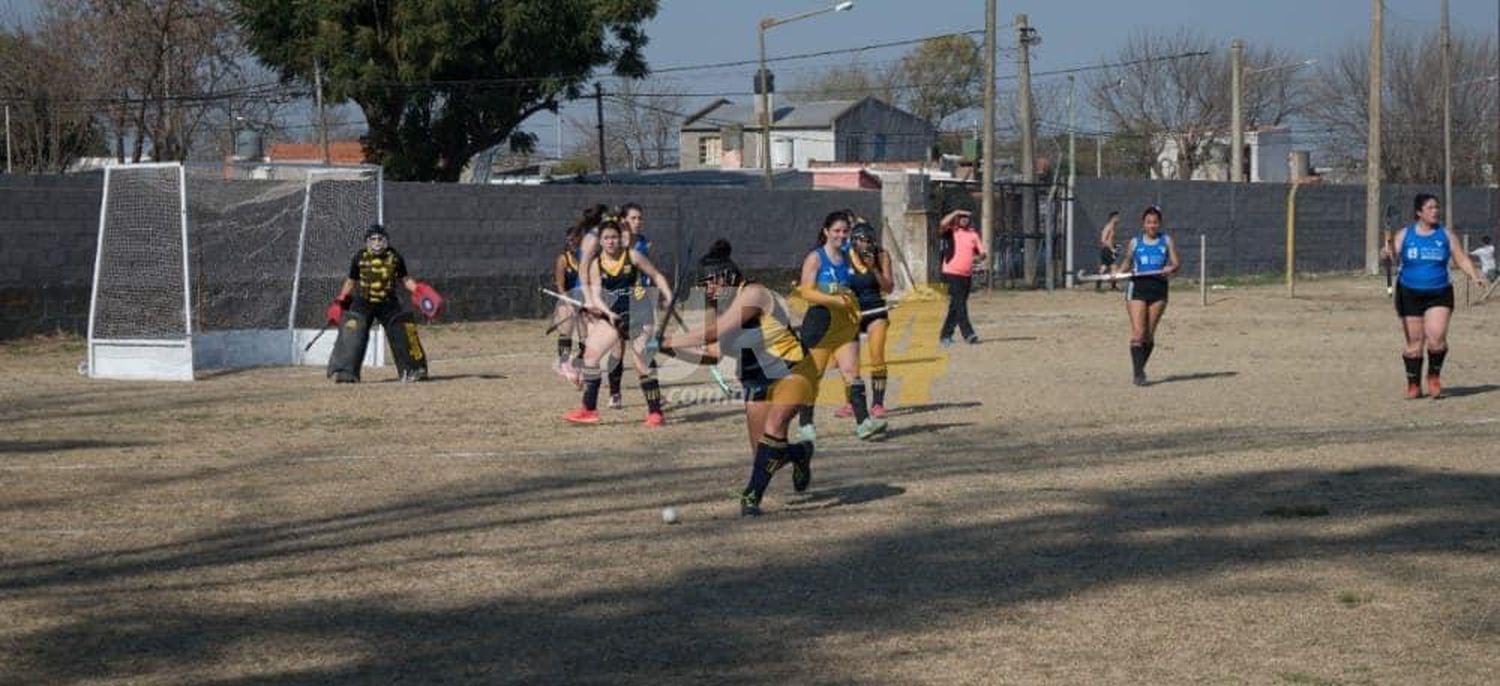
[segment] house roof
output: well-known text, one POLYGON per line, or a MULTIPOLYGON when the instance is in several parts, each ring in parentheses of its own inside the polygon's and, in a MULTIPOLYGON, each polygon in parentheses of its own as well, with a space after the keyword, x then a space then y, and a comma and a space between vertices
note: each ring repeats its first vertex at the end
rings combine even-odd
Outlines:
MULTIPOLYGON (((774 108, 772 128, 788 129, 829 129, 839 117, 871 97, 859 100, 840 100, 787 104, 774 108)), ((722 127, 736 125, 751 128, 759 127, 760 123, 753 104, 737 104, 721 97, 689 116, 682 125, 682 130, 717 130, 722 127)))
MULTIPOLYGON (((316 143, 272 143, 266 155, 268 162, 322 162, 321 146, 316 143)), ((364 146, 358 141, 329 141, 330 164, 361 164, 365 162, 364 146)))

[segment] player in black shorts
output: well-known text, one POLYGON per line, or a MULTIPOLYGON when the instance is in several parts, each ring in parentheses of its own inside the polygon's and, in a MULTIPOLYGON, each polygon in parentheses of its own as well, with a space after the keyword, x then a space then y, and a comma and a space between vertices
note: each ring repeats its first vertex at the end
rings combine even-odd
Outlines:
MULTIPOLYGON (((851 260, 850 287, 856 297, 862 312, 887 309, 886 295, 894 289, 894 278, 890 255, 878 245, 878 232, 871 224, 862 221, 855 224, 851 232, 851 260)), ((885 396, 888 377, 885 356, 886 338, 890 323, 888 311, 861 316, 859 331, 866 336, 865 349, 869 354, 871 381, 871 397, 870 416, 883 419, 886 415, 885 396)))
POLYGON ((1454 305, 1454 293, 1449 273, 1450 260, 1483 289, 1488 284, 1464 252, 1452 249, 1460 243, 1454 231, 1440 222, 1441 210, 1437 197, 1427 194, 1418 194, 1414 201, 1415 222, 1397 232, 1394 243, 1382 247, 1382 258, 1398 260, 1400 268, 1394 304, 1402 323, 1405 339, 1403 358, 1407 382, 1406 398, 1413 399, 1421 397, 1421 377, 1424 346, 1426 351, 1428 394, 1434 398, 1442 397, 1441 370, 1448 351, 1447 333, 1454 305))
POLYGON ((647 404, 646 427, 658 427, 664 422, 660 387, 653 368, 649 366, 644 351, 649 332, 639 317, 632 317, 632 312, 641 307, 654 307, 654 303, 642 302, 656 294, 658 290, 640 288, 639 279, 642 273, 652 278, 663 298, 670 302, 672 297, 671 286, 648 258, 622 244, 622 231, 614 220, 606 220, 600 225, 598 233, 599 254, 587 265, 588 287, 585 298, 586 304, 587 336, 582 368, 584 391, 581 407, 564 415, 564 419, 572 423, 590 424, 599 423, 597 407, 601 381, 601 359, 623 339, 632 343, 627 346, 627 354, 633 360, 647 404))
POLYGON ((1129 280, 1126 290, 1126 305, 1131 324, 1130 348, 1133 370, 1133 382, 1138 386, 1146 386, 1145 366, 1154 348, 1154 335, 1166 308, 1169 294, 1168 277, 1180 269, 1180 261, 1172 238, 1161 230, 1163 219, 1161 209, 1152 205, 1142 213, 1142 233, 1129 241, 1115 266, 1115 273, 1128 273, 1137 275, 1129 280))

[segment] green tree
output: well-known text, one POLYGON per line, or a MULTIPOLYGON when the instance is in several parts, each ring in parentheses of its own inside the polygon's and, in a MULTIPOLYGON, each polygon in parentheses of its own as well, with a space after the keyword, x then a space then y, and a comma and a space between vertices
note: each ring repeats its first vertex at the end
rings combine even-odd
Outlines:
POLYGON ((251 49, 285 79, 313 83, 316 63, 323 65, 325 97, 331 102, 354 101, 368 120, 367 156, 382 165, 392 179, 455 181, 472 155, 506 141, 514 151, 530 152, 536 137, 517 129, 531 114, 556 108, 560 100, 576 97, 596 67, 609 67, 619 76, 640 77, 648 71, 641 52, 648 41, 640 26, 656 14, 657 0, 239 0, 238 19, 251 49))
POLYGON ((903 103, 911 112, 938 126, 951 115, 979 104, 984 66, 981 59, 982 51, 971 37, 959 34, 926 40, 903 57, 898 68, 900 85, 905 89, 903 103))

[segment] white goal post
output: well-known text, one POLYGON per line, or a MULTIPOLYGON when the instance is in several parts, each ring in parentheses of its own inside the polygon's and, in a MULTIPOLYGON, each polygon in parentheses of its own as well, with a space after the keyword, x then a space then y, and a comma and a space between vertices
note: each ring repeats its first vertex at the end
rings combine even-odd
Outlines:
MULTIPOLYGON (((323 326, 323 311, 347 273, 349 257, 361 247, 364 227, 383 219, 383 179, 378 167, 314 167, 303 165, 243 164, 206 167, 159 162, 105 167, 89 323, 87 373, 94 378, 164 380, 193 380, 195 370, 234 369, 257 366, 326 364, 335 336, 326 336, 304 351, 323 326)), ((379 331, 370 332, 378 337, 365 356, 367 366, 383 366, 386 351, 379 331)))

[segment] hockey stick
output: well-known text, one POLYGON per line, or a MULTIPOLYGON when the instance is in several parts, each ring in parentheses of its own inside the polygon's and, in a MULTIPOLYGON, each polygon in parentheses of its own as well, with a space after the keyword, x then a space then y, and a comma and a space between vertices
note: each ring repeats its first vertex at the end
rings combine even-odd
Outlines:
MULTIPOLYGON (((673 291, 665 309, 665 313, 643 351, 644 356, 649 360, 654 358, 659 351, 666 334, 667 326, 671 322, 676 311, 676 306, 683 292, 691 289, 684 289, 682 282, 682 277, 685 271, 686 263, 690 260, 693 253, 694 237, 690 234, 685 241, 679 240, 678 246, 684 248, 678 252, 676 262, 674 266, 674 277, 672 283, 673 291)), ((680 225, 677 232, 680 238, 681 232, 680 225)))
POLYGON ((1080 270, 1076 277, 1079 282, 1105 282, 1129 279, 1137 277, 1162 276, 1167 274, 1165 270, 1158 270, 1139 272, 1127 272, 1115 274, 1086 274, 1084 270, 1080 270))
POLYGON ((329 323, 325 324, 304 348, 304 352, 308 352, 315 343, 331 328, 336 324, 330 321, 329 323))

